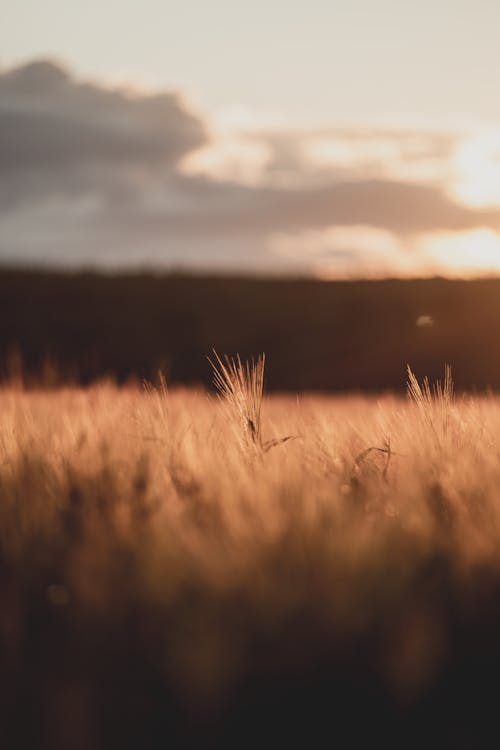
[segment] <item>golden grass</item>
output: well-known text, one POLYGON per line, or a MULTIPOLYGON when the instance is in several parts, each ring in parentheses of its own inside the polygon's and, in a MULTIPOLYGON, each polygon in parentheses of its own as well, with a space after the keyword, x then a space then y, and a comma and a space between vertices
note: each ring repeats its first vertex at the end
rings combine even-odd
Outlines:
POLYGON ((218 715, 242 686, 280 674, 336 662, 337 657, 358 664, 360 644, 364 644, 364 669, 387 694, 405 702, 420 700, 454 660, 453 622, 469 622, 500 581, 500 399, 453 396, 449 374, 435 395, 410 375, 410 398, 382 397, 262 396, 263 363, 253 368, 217 359, 219 389, 232 411, 202 391, 124 388, 106 382, 92 387, 28 392, 5 386, 0 393, 0 578, 3 593, 0 632, 5 646, 6 668, 40 690, 47 690, 55 747, 65 747, 69 721, 65 707, 67 685, 75 692, 72 726, 88 737, 88 747, 105 747, 98 704, 111 694, 118 703, 131 688, 131 670, 147 695, 152 674, 165 707, 170 699, 190 716, 218 715), (274 448, 257 454, 244 442, 255 444, 274 448), (117 684, 98 686, 114 672, 117 684), (241 419, 240 437, 232 428, 234 419, 241 419), (280 446, 282 435, 300 436, 280 446))

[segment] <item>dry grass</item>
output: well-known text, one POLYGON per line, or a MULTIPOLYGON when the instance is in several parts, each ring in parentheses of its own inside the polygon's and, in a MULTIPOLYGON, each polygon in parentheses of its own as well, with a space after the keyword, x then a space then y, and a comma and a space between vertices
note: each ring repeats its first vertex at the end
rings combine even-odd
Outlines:
POLYGON ((488 693, 476 667, 493 668, 500 654, 496 641, 500 579, 500 400, 454 396, 449 375, 435 393, 410 375, 410 398, 262 397, 263 360, 251 366, 218 359, 216 376, 223 404, 200 392, 161 388, 120 389, 106 382, 86 390, 32 391, 6 387, 0 392, 0 633, 3 663, 0 691, 0 740, 5 747, 89 748, 191 746, 263 747, 302 737, 306 745, 327 728, 343 747, 362 746, 366 732, 379 732, 389 746, 419 746, 432 722, 436 747, 482 747, 488 693), (279 445, 283 435, 301 438, 279 445), (470 731, 479 741, 467 746, 470 731))

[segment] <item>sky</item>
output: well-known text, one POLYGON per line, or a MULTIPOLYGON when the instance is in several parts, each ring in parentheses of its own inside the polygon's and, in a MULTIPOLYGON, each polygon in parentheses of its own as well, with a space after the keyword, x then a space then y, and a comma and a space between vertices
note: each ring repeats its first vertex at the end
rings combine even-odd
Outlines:
POLYGON ((0 0, 0 263, 44 266, 122 268, 180 268, 233 272, 310 274, 323 278, 368 276, 477 275, 500 273, 500 98, 498 94, 500 4, 494 0, 435 0, 371 0, 287 2, 283 0, 140 1, 0 0))

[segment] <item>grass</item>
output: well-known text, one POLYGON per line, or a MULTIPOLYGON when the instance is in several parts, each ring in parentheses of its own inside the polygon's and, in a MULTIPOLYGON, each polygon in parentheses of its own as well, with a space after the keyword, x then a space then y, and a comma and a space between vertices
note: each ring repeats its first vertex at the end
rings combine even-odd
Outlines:
POLYGON ((214 350, 214 361, 208 358, 213 370, 213 383, 225 408, 231 424, 235 427, 244 448, 254 448, 260 452, 265 453, 274 447, 293 439, 298 436, 287 436, 263 441, 262 430, 262 405, 264 390, 265 355, 261 354, 256 360, 247 361, 243 364, 238 354, 235 359, 225 356, 223 361, 214 350))
POLYGON ((244 443, 263 448, 262 435, 261 417, 264 383, 265 355, 261 354, 256 361, 242 362, 238 354, 235 360, 225 355, 224 362, 214 350, 214 361, 209 359, 212 366, 214 385, 228 411, 231 421, 235 421, 242 429, 244 443))
POLYGON ((390 747, 485 747, 496 728, 494 688, 500 657, 497 635, 500 621, 500 400, 493 396, 477 398, 453 394, 450 373, 435 391, 409 374, 409 398, 263 396, 264 360, 248 364, 214 356, 214 370, 221 401, 201 391, 168 389, 164 381, 158 386, 118 388, 108 381, 86 389, 32 390, 7 385, 0 391, 0 635, 2 666, 0 677, 0 744, 8 748, 249 747, 315 746, 365 747, 368 740, 390 747), (301 437, 284 443, 283 435, 301 437))

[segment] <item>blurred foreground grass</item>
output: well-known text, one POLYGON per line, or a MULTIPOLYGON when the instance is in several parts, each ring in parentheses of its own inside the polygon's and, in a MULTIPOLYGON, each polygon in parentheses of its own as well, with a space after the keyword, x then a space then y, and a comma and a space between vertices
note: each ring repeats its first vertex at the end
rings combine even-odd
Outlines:
POLYGON ((262 404, 262 440, 273 447, 265 452, 247 444, 221 403, 202 392, 149 387, 119 389, 109 382, 85 389, 33 390, 5 386, 0 393, 0 744, 6 748, 64 748, 255 747, 363 747, 367 746, 463 748, 494 747, 500 659, 500 401, 495 397, 419 399, 303 396, 299 398, 273 396, 262 404))

